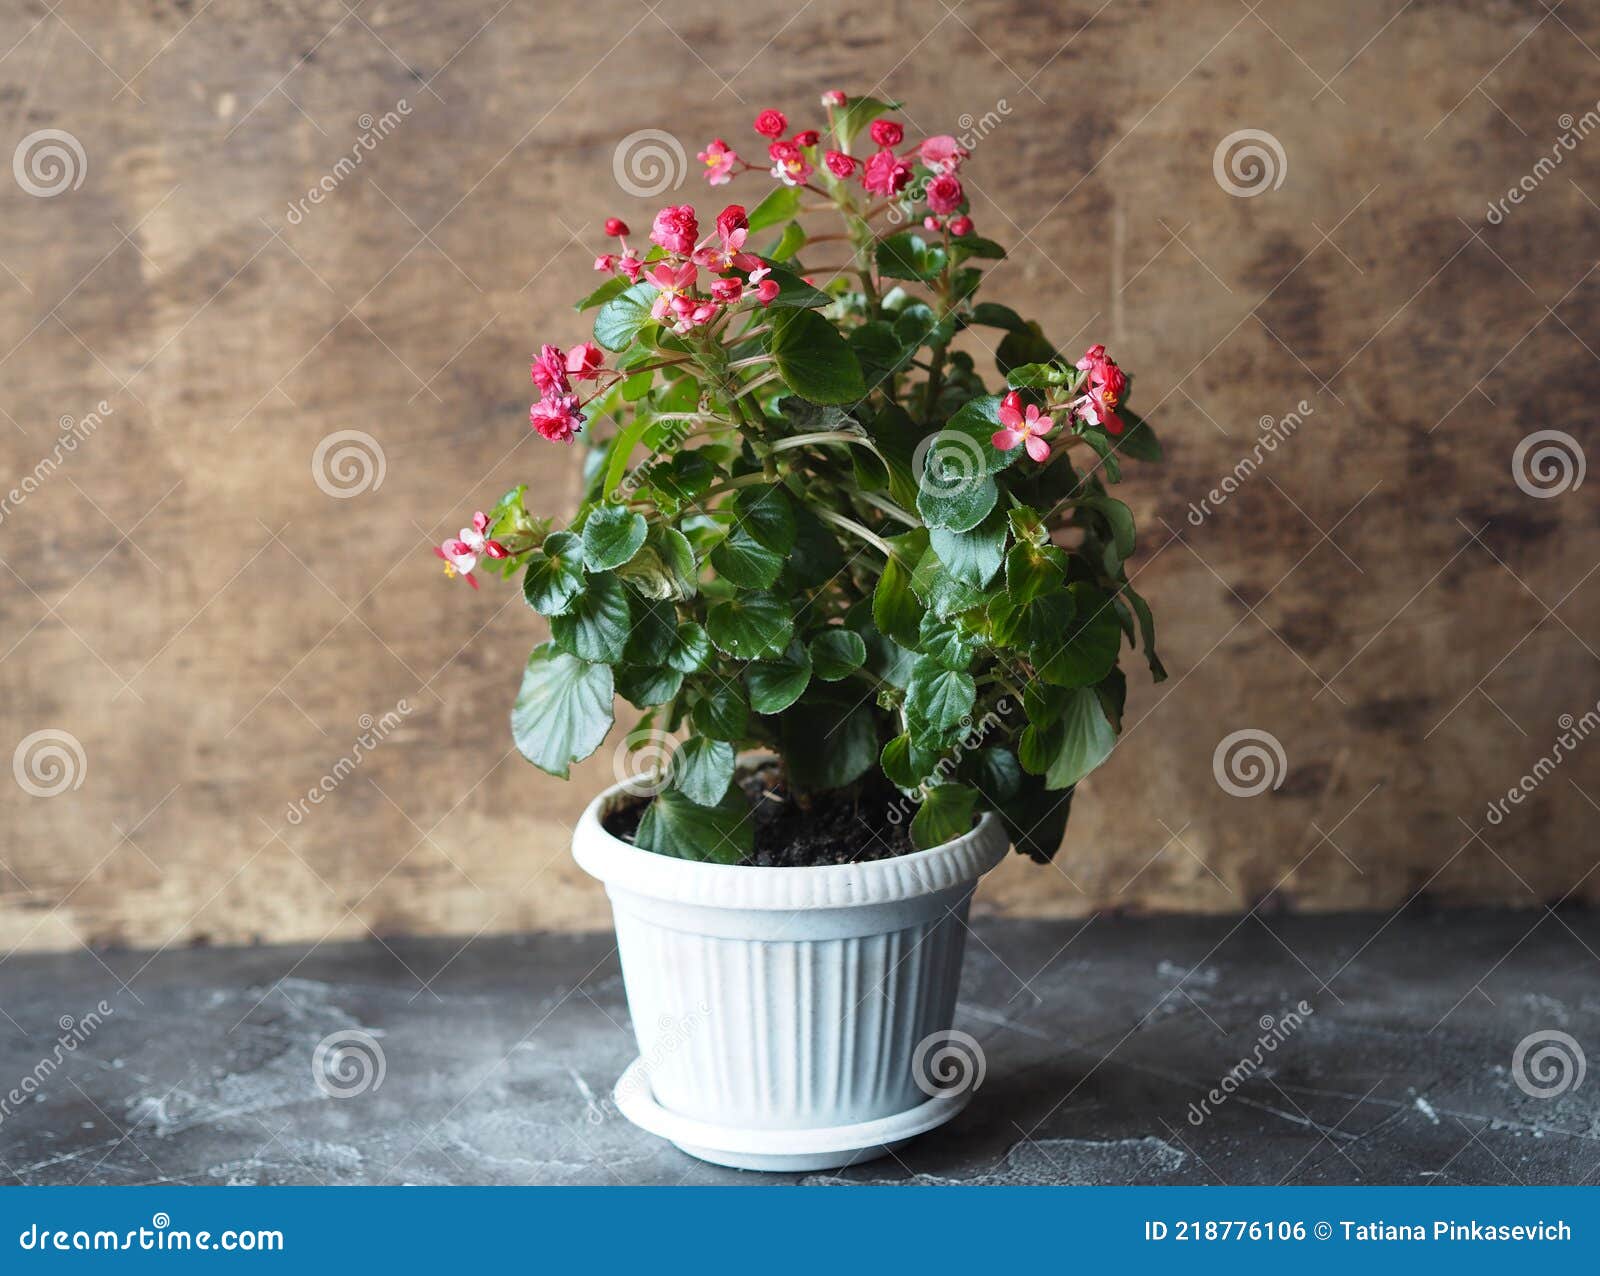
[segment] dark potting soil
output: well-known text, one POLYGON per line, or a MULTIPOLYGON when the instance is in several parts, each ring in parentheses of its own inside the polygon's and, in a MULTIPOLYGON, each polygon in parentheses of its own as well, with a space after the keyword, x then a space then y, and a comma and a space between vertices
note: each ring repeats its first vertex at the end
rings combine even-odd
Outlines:
MULTIPOLYGON (((749 866, 794 867, 829 865, 885 859, 915 851, 908 829, 912 810, 898 790, 881 781, 815 797, 805 809, 792 799, 775 764, 767 764, 737 777, 752 805, 755 827, 754 852, 742 862, 749 866)), ((602 819, 604 828, 614 836, 631 843, 651 797, 626 798, 602 819)))

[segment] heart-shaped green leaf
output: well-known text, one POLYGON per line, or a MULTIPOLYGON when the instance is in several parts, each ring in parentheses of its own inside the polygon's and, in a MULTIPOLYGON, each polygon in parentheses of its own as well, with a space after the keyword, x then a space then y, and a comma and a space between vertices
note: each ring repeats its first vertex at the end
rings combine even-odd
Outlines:
POLYGON ((588 576, 584 589, 567 610, 550 619, 552 639, 559 648, 585 660, 602 663, 614 663, 621 659, 630 633, 631 612, 626 594, 619 580, 609 572, 588 576))
POLYGON ((529 657, 511 716, 512 737, 521 754, 541 769, 566 779, 570 764, 593 753, 611 727, 613 719, 613 676, 607 665, 587 663, 547 642, 536 648, 529 657))
POLYGON ((793 633, 793 616, 788 604, 770 593, 741 593, 715 603, 709 608, 706 626, 711 641, 720 650, 736 658, 752 660, 783 651, 793 633))
POLYGON ((645 850, 682 859, 725 864, 738 864, 754 847, 754 824, 747 801, 738 786, 729 786, 721 801, 716 806, 701 806, 676 789, 667 789, 658 794, 645 811, 635 835, 635 844, 645 850))
POLYGON ((815 676, 824 681, 838 681, 849 676, 864 665, 867 654, 866 645, 861 635, 852 630, 841 627, 829 627, 813 637, 808 646, 815 676))
POLYGON ((524 599, 537 613, 552 618, 567 610, 584 588, 583 555, 581 542, 577 536, 564 532, 553 532, 545 539, 542 548, 531 552, 526 563, 523 580, 524 599))
POLYGON ((680 744, 674 752, 670 764, 671 781, 674 787, 698 805, 705 807, 716 807, 728 792, 734 774, 735 754, 732 744, 696 734, 680 744))
POLYGON ((768 338, 768 349, 783 381, 795 393, 816 404, 844 404, 858 402, 866 396, 867 388, 854 353, 832 323, 810 310, 797 308, 771 312, 772 331, 768 338))
POLYGON ((811 658, 805 646, 793 640, 779 659, 754 662, 745 669, 745 681, 748 688, 751 707, 759 714, 776 714, 786 709, 798 699, 810 681, 812 673, 811 658))
POLYGON ((652 284, 640 282, 631 286, 606 302, 597 313, 594 328, 594 339, 602 346, 614 352, 624 351, 634 341, 644 327, 652 322, 651 309, 658 291, 652 284))
POLYGON ((643 516, 620 505, 603 504, 591 511, 582 531, 585 565, 592 571, 607 571, 621 566, 632 558, 645 543, 648 527, 643 516))

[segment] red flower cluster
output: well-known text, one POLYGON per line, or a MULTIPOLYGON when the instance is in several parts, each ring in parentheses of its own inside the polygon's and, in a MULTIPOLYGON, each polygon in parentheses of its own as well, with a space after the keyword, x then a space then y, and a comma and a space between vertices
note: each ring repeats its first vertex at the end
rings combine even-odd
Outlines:
POLYGON ((572 382, 597 380, 603 369, 603 352, 592 342, 587 341, 573 347, 564 354, 556 345, 544 344, 531 363, 530 376, 543 397, 530 408, 530 425, 544 437, 553 441, 570 442, 586 418, 579 410, 579 398, 573 391, 572 382))
MULTIPOLYGON (((956 170, 971 153, 951 135, 934 135, 901 152, 906 133, 901 123, 884 117, 872 121, 867 132, 877 149, 864 160, 830 147, 820 157, 828 173, 840 181, 856 179, 868 194, 887 199, 899 198, 914 183, 917 162, 930 173, 918 194, 929 210, 924 224, 931 230, 947 229, 956 236, 972 234, 972 221, 960 211, 967 200, 956 170)), ((788 136, 789 120, 783 112, 770 107, 757 114, 753 126, 756 133, 767 140, 771 176, 785 185, 812 188, 810 180, 815 171, 815 150, 822 142, 817 129, 805 129, 788 136)), ((719 137, 699 153, 710 185, 723 185, 738 173, 758 167, 743 160, 719 137)), ((838 89, 821 95, 821 102, 831 115, 850 100, 838 89)))

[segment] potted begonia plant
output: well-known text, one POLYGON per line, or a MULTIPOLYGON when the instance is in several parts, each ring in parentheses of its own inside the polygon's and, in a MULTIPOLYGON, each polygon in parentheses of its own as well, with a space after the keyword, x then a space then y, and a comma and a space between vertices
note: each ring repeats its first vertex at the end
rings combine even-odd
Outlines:
POLYGON ((592 339, 537 351, 530 426, 548 441, 586 444, 584 500, 565 527, 530 513, 518 486, 436 550, 451 575, 513 574, 550 633, 529 655, 510 720, 518 749, 557 777, 607 739, 619 697, 643 714, 616 748, 618 783, 591 802, 573 839, 577 863, 607 885, 640 1058, 615 1090, 624 1114, 707 1160, 755 1168, 829 1167, 879 1153, 953 1116, 983 1065, 952 1025, 971 892, 1009 847, 1046 862, 1061 844, 1075 787, 1110 755, 1121 727, 1127 683, 1118 662, 1124 638, 1162 679, 1150 610, 1128 579, 1135 521, 1111 491, 1126 461, 1160 459, 1152 428, 1125 406, 1129 378, 1101 345, 1063 355, 1035 323, 977 292, 1004 249, 975 230, 961 174, 970 146, 945 134, 908 144, 893 103, 831 92, 821 98, 827 127, 795 131, 777 109, 755 118, 759 163, 717 138, 699 154, 713 189, 758 172, 770 185, 751 209, 729 203, 706 225, 688 203, 661 208, 643 238, 612 217, 595 268, 605 279, 578 307, 595 312, 592 339), (832 213, 840 225, 818 229, 810 213, 832 213))

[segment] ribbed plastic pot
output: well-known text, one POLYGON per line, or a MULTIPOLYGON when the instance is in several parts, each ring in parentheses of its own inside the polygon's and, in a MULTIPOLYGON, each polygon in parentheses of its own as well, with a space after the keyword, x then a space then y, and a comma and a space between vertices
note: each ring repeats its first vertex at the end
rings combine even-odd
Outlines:
POLYGON ((612 904, 629 1009, 641 1055, 616 1095, 625 1114, 701 1158, 749 1168, 819 1168, 867 1159, 960 1110, 927 1086, 927 1048, 952 1030, 970 900, 978 879, 1004 857, 1009 843, 999 819, 987 812, 969 834, 931 850, 871 862, 796 868, 731 866, 680 859, 641 850, 605 832, 601 818, 629 792, 622 784, 600 794, 584 812, 573 838, 576 863, 604 883, 612 904), (649 1095, 625 1094, 627 1081, 647 1077, 649 1095))

